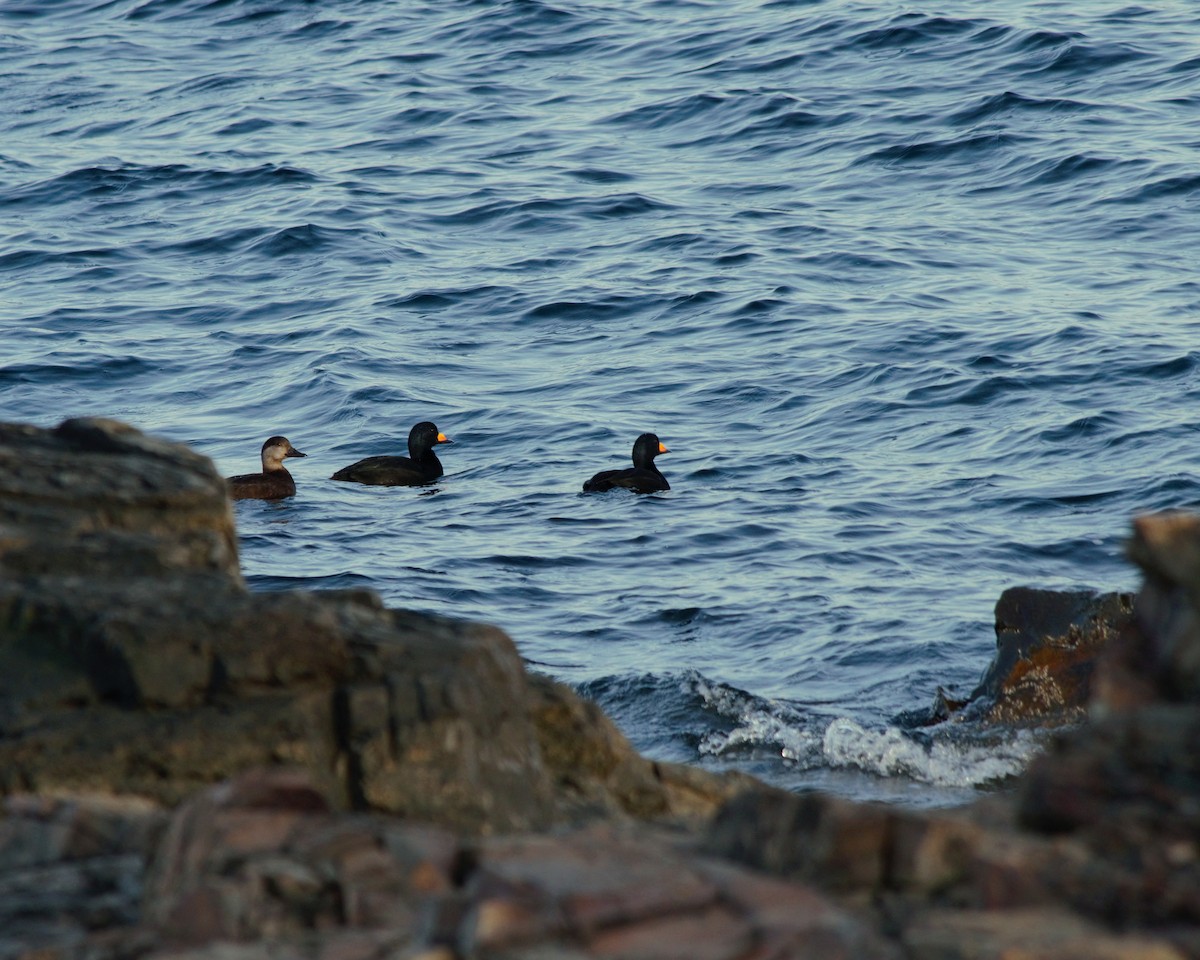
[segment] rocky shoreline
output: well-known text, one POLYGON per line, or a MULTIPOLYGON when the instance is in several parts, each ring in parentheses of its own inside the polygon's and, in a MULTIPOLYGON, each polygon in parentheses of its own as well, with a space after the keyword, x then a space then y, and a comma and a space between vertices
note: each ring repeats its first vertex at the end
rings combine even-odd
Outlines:
POLYGON ((749 778, 643 759, 601 711, 560 683, 527 673, 510 638, 494 627, 390 609, 369 591, 248 593, 238 570, 236 529, 222 479, 204 457, 109 420, 70 420, 53 430, 0 424, 0 960, 129 960, 166 957, 334 960, 496 958, 911 958, 915 960, 1150 960, 1200 957, 1200 686, 1200 518, 1183 514, 1137 518, 1129 552, 1146 577, 1138 598, 1008 590, 997 606, 998 655, 977 690, 962 704, 939 696, 921 722, 1065 725, 1012 791, 952 812, 919 812, 776 790, 749 778))

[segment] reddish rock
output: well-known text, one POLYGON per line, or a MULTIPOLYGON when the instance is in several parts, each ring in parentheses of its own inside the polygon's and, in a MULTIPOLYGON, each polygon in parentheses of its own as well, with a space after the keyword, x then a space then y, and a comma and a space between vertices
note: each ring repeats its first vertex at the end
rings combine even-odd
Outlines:
POLYGON ((458 847, 452 836, 432 829, 361 816, 336 815, 315 802, 313 790, 290 771, 257 771, 199 794, 176 812, 157 854, 147 891, 145 922, 159 930, 165 939, 180 946, 195 946, 222 940, 242 940, 265 936, 296 936, 307 930, 385 927, 404 940, 414 936, 419 902, 432 893, 451 889, 458 847))
POLYGON ((904 727, 931 726, 953 718, 979 724, 1046 728, 1074 724, 1085 719, 1093 697, 1093 687, 1103 683, 1101 663, 1120 644, 1132 621, 1133 596, 1126 594, 1044 590, 1025 587, 1006 588, 995 606, 996 652, 978 684, 967 698, 953 698, 939 687, 930 708, 905 712, 893 721, 904 727))
POLYGON ((1128 594, 1049 591, 1022 587, 1005 590, 995 608, 997 653, 969 700, 984 705, 980 718, 990 723, 1047 726, 1079 722, 1085 715, 1090 700, 1092 680, 1098 658, 1112 646, 1132 615, 1132 597, 1128 594))
POLYGON ((481 846, 466 892, 474 907, 466 916, 461 950, 471 956, 527 956, 551 943, 590 957, 757 957, 869 958, 890 956, 889 947, 871 937, 862 924, 807 886, 770 879, 677 847, 668 837, 596 827, 560 837, 539 837, 489 841, 481 846))
POLYGON ((626 925, 601 931, 588 944, 588 955, 599 960, 739 960, 748 953, 754 941, 753 932, 745 921, 731 910, 722 906, 712 906, 686 915, 649 918, 638 924, 626 925))

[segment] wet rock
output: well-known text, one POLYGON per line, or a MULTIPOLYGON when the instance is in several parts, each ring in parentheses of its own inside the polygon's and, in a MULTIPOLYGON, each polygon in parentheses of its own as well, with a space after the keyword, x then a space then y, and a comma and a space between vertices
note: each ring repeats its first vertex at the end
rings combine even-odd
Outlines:
POLYGON ((1005 590, 995 608, 997 652, 970 700, 986 699, 986 721, 1007 724, 1035 723, 1040 726, 1076 722, 1084 718, 1090 698, 1092 676, 1099 656, 1107 650, 1132 616, 1133 597, 1129 594, 1050 591, 1022 587, 1005 590))
POLYGON ((1017 587, 1005 590, 995 606, 996 653, 977 686, 966 699, 955 699, 939 687, 931 707, 903 714, 895 721, 905 727, 928 726, 953 718, 989 725, 1053 727, 1084 721, 1092 700, 1092 686, 1098 662, 1114 647, 1132 619, 1133 595, 1084 591, 1059 591, 1017 587))

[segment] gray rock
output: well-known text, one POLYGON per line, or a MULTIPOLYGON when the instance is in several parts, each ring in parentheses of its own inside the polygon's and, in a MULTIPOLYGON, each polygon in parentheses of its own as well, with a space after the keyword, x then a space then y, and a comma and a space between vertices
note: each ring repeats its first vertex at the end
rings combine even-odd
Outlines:
POLYGON ((13 424, 0 424, 0 526, 4 531, 0 560, 0 571, 7 579, 78 574, 92 581, 206 571, 240 583, 236 534, 224 484, 208 460, 183 446, 152 438, 114 420, 73 419, 52 430, 13 424))

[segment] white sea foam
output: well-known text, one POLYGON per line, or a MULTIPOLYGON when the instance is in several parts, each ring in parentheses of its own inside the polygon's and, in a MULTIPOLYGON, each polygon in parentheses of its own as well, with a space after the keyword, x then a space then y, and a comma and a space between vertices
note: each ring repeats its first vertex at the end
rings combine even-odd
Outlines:
POLYGON ((822 744, 821 738, 800 727, 766 711, 754 711, 744 716, 739 725, 730 731, 709 733, 702 738, 698 749, 702 755, 717 756, 743 749, 767 746, 778 749, 781 758, 787 761, 806 763, 812 758, 819 755, 822 744))
POLYGON ((700 740, 699 751, 704 756, 725 757, 767 750, 787 763, 806 768, 822 766, 834 769, 855 769, 886 778, 898 777, 941 787, 972 788, 998 782, 1020 773, 1041 748, 1041 739, 1031 731, 970 731, 954 724, 916 734, 891 726, 871 728, 843 716, 828 722, 810 717, 793 706, 759 698, 723 684, 714 684, 692 673, 686 683, 716 713, 734 721, 733 729, 709 732, 700 740))
POLYGON ((1021 772, 1041 747, 1037 736, 1027 731, 1014 731, 1003 737, 989 737, 986 742, 946 736, 923 743, 894 726, 874 731, 846 718, 838 718, 829 724, 824 733, 822 749, 826 762, 832 767, 853 767, 883 776, 905 776, 918 781, 949 787, 975 787, 999 781, 1021 772))

